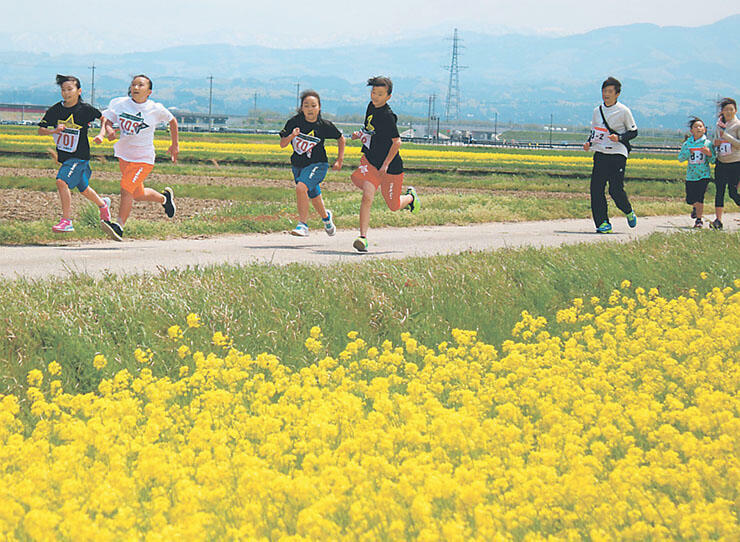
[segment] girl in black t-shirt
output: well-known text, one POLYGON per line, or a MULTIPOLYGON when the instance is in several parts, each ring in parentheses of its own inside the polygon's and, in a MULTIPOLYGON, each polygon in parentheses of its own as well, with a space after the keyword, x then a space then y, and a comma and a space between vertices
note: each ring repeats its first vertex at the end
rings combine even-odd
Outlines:
POLYGON ((319 94, 312 90, 306 90, 301 94, 300 101, 301 105, 296 115, 289 119, 280 133, 280 145, 282 149, 290 143, 294 149, 291 158, 292 170, 296 185, 296 194, 299 222, 295 229, 291 231, 292 235, 303 237, 309 235, 307 222, 310 208, 309 201, 321 216, 326 233, 332 237, 336 231, 331 210, 326 210, 321 194, 320 183, 324 179, 329 168, 327 155, 324 145, 325 139, 338 139, 338 156, 331 169, 341 170, 344 156, 345 139, 339 130, 329 121, 322 119, 320 114, 321 106, 319 94))
POLYGON ((57 174, 56 183, 62 207, 62 217, 59 223, 51 227, 54 233, 65 233, 74 231, 71 219, 71 189, 77 188, 80 193, 99 207, 101 220, 110 220, 110 198, 101 198, 89 185, 91 170, 89 165, 90 151, 88 136, 88 127, 92 121, 101 117, 101 111, 80 100, 81 88, 79 79, 73 76, 57 75, 56 82, 60 87, 63 101, 57 103, 48 109, 39 124, 38 135, 52 135, 56 146, 57 158, 61 166, 57 174))

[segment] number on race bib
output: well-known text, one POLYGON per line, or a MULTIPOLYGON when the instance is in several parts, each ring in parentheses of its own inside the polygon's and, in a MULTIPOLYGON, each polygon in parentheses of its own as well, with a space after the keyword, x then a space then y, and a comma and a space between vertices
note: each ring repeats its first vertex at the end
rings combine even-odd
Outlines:
POLYGON ((594 146, 600 147, 609 141, 608 139, 609 131, 605 128, 598 126, 592 128, 591 137, 591 145, 594 146))
POLYGON ((77 150, 80 135, 80 131, 75 129, 66 128, 59 134, 55 134, 54 137, 57 149, 64 152, 73 153, 77 150))
POLYGON ((731 142, 724 141, 720 141, 720 143, 718 153, 720 156, 724 156, 729 155, 732 151, 732 147, 730 143, 731 142))
POLYGON ((312 151, 321 140, 317 138, 303 134, 300 134, 292 140, 292 146, 296 154, 301 155, 306 154, 310 159, 312 151))
POLYGON ((702 152, 702 148, 691 148, 690 151, 689 163, 696 165, 705 163, 706 159, 706 155, 702 152))
POLYGON ((360 139, 363 145, 369 149, 371 144, 372 138, 374 134, 374 132, 370 132, 364 129, 362 129, 360 133, 360 139))

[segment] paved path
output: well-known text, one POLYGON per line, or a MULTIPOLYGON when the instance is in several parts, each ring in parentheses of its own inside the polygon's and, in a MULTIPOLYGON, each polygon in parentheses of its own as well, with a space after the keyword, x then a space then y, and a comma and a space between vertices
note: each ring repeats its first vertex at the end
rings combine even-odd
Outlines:
MULTIPOLYGON (((690 231, 692 222, 687 215, 662 217, 641 217, 635 230, 629 230, 623 217, 613 218, 615 233, 608 235, 596 235, 591 219, 579 219, 530 222, 493 223, 465 226, 442 226, 395 229, 370 229, 370 252, 360 255, 351 246, 357 234, 355 230, 338 231, 335 237, 327 237, 323 231, 312 230, 309 238, 297 238, 285 233, 232 235, 203 239, 148 240, 102 241, 56 246, 0 246, 0 278, 41 278, 51 276, 65 276, 74 271, 98 277, 108 273, 122 274, 155 273, 165 270, 226 263, 231 264, 267 263, 272 264, 306 263, 324 265, 328 264, 366 261, 376 258, 394 258, 457 253, 469 250, 492 250, 509 247, 533 246, 537 247, 596 242, 626 242, 657 232, 690 231)), ((727 214, 724 221, 726 230, 737 230, 740 214, 727 214)))

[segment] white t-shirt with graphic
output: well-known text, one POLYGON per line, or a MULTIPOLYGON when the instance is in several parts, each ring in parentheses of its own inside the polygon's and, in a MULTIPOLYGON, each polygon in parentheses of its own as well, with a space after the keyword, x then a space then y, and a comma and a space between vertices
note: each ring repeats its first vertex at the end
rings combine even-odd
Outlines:
POLYGON ((130 162, 139 162, 154 164, 155 160, 154 137, 155 129, 158 124, 170 122, 174 117, 162 104, 149 100, 141 104, 128 97, 114 98, 102 115, 107 119, 119 125, 120 137, 114 146, 114 156, 130 162))

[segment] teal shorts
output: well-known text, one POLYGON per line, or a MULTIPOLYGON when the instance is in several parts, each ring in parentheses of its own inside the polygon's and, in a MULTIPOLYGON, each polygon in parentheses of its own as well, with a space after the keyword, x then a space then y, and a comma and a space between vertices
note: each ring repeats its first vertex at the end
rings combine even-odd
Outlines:
POLYGON ((88 160, 84 160, 72 158, 65 161, 61 166, 56 177, 65 182, 70 189, 77 188, 81 193, 88 188, 91 175, 91 169, 88 160))

